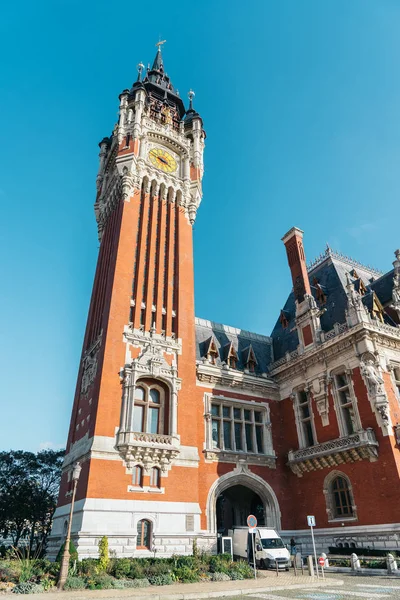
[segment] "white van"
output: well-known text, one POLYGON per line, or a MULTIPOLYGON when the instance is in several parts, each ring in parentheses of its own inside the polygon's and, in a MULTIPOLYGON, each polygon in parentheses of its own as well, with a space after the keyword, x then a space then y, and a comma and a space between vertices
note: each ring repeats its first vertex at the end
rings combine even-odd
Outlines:
POLYGON ((253 534, 250 534, 247 527, 238 527, 229 531, 227 534, 233 538, 233 552, 234 556, 247 559, 249 562, 253 562, 252 549, 252 542, 251 535, 254 535, 254 549, 257 566, 267 569, 270 568, 276 568, 276 563, 279 569, 284 569, 289 570, 290 562, 290 554, 279 535, 274 529, 268 528, 255 528, 253 534))

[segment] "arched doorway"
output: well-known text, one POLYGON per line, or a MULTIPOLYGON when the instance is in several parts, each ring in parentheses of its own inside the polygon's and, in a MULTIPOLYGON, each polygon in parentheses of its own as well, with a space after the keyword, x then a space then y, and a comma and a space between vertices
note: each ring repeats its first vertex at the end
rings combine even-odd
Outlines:
POLYGON ((223 533, 233 526, 246 525, 247 514, 255 514, 260 525, 277 529, 281 528, 279 503, 271 486, 260 477, 252 473, 245 467, 238 467, 231 472, 222 476, 214 482, 209 491, 207 502, 207 525, 210 533, 223 533))
POLYGON ((258 494, 251 489, 243 485, 234 485, 225 490, 218 496, 216 504, 217 534, 227 535, 229 529, 239 526, 246 526, 247 519, 248 515, 252 514, 256 516, 258 525, 265 526, 265 509, 263 501, 258 494))

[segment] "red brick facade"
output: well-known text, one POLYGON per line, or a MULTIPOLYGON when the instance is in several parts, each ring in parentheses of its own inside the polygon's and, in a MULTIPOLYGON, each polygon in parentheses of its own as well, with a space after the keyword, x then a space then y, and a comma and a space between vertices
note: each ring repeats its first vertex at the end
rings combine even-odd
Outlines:
POLYGON ((294 289, 270 338, 195 319, 192 227, 201 198, 202 158, 205 135, 199 115, 190 107, 187 112, 164 71, 159 53, 152 70, 121 96, 120 119, 112 138, 101 141, 96 212, 101 243, 68 438, 67 453, 51 542, 54 553, 60 545, 70 498, 72 468, 77 460, 83 466, 77 489, 73 534, 81 556, 96 554, 98 537, 107 533, 111 546, 120 555, 143 555, 156 549, 159 553, 190 552, 194 537, 200 545, 215 549, 216 534, 228 524, 221 499, 228 488, 237 490, 238 512, 228 518, 240 524, 246 509, 244 488, 251 490, 266 524, 278 528, 288 537, 295 535, 307 546, 306 515, 315 514, 322 549, 344 539, 368 546, 368 528, 390 545, 400 525, 397 498, 400 460, 393 427, 399 422, 400 404, 393 369, 400 360, 400 342, 396 323, 390 326, 370 315, 357 289, 357 275, 346 262, 348 289, 343 285, 343 320, 326 326, 330 309, 314 300, 313 285, 325 290, 316 297, 328 303, 332 296, 323 269, 338 268, 330 251, 311 274, 307 271, 301 231, 295 228, 284 237, 294 289), (152 523, 152 548, 136 549, 136 529, 142 518, 152 523), (336 473, 347 485, 345 513, 339 514, 333 486, 336 473), (154 485, 154 469, 161 477, 159 486, 154 485), (135 479, 137 467, 142 475, 139 486, 135 479), (150 396, 154 386, 160 396, 150 396))

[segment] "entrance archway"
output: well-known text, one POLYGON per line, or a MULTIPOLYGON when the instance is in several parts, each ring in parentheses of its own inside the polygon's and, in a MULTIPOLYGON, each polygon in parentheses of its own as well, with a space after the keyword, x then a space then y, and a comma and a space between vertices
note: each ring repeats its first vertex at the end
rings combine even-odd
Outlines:
POLYGON ((210 489, 207 501, 207 524, 209 533, 223 533, 233 525, 246 525, 247 515, 255 512, 260 524, 280 530, 281 526, 279 504, 276 496, 270 485, 260 477, 252 473, 246 467, 238 468, 216 480, 210 489))
POLYGON ((216 505, 217 534, 227 535, 229 530, 236 526, 246 526, 247 518, 250 514, 255 515, 259 526, 265 526, 265 519, 264 504, 260 496, 251 489, 242 485, 234 485, 221 493, 217 498, 216 505))

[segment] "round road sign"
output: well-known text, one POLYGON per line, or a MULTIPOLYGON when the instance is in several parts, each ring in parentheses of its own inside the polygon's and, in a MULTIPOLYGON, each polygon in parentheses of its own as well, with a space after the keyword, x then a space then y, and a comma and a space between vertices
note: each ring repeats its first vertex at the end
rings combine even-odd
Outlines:
POLYGON ((247 524, 249 528, 255 528, 257 525, 257 520, 255 516, 253 515, 249 515, 247 519, 247 524))
POLYGON ((323 557, 319 557, 318 562, 321 567, 323 567, 325 564, 325 559, 323 557))

